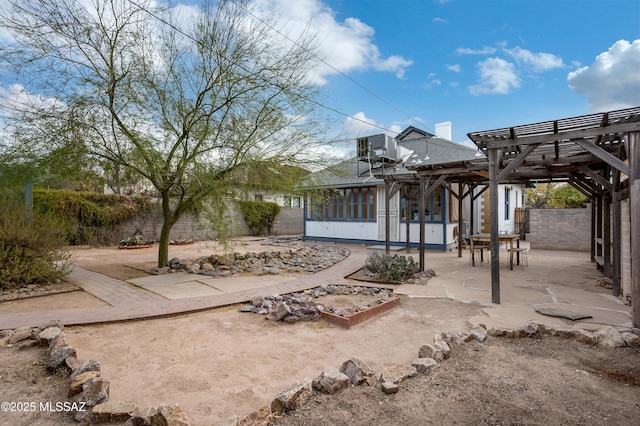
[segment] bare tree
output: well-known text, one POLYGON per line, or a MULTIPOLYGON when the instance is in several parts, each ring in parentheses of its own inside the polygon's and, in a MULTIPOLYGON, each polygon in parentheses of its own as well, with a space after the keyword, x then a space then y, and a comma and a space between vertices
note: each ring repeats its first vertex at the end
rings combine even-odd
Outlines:
POLYGON ((232 183, 233 170, 253 163, 303 166, 320 161, 313 155, 320 141, 316 100, 319 92, 307 79, 308 72, 315 63, 311 40, 303 34, 294 41, 282 38, 274 43, 274 33, 264 21, 257 22, 248 11, 248 3, 242 0, 207 3, 199 8, 179 9, 190 13, 178 14, 176 8, 158 7, 156 2, 145 0, 10 0, 11 10, 1 18, 14 39, 1 47, 2 60, 18 77, 30 94, 38 94, 37 100, 14 105, 24 126, 46 130, 47 138, 29 138, 30 147, 42 142, 45 151, 54 141, 62 145, 84 142, 88 155, 109 161, 114 167, 127 169, 147 179, 159 195, 164 219, 159 242, 158 266, 168 264, 168 243, 171 229, 184 212, 196 208, 208 197, 220 200, 232 183))

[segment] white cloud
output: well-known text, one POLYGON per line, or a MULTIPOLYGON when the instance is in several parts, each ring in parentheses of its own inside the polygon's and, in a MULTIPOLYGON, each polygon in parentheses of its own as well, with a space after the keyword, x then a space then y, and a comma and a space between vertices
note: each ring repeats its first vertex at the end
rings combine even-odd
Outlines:
POLYGON ((437 23, 447 24, 448 22, 448 20, 438 17, 436 17, 432 19, 432 22, 437 23))
POLYGON ((359 112, 349 117, 343 122, 343 126, 348 136, 352 138, 356 138, 359 137, 385 133, 395 137, 402 130, 399 125, 384 126, 379 124, 373 119, 366 117, 365 112, 359 112))
MULTIPOLYGON (((320 62, 309 77, 312 82, 321 85, 327 83, 327 77, 338 73, 336 69, 344 73, 356 70, 362 70, 372 69, 383 72, 392 72, 399 78, 403 78, 406 70, 413 62, 399 55, 383 56, 373 41, 375 29, 356 18, 351 17, 341 21, 336 20, 334 11, 319 0, 297 0, 293 2, 289 0, 254 0, 253 4, 260 16, 276 16, 279 24, 290 38, 295 39, 301 34, 307 33, 313 37, 318 46, 318 55, 325 63, 320 62)), ((275 33, 273 37, 281 37, 275 33)))
POLYGON ((520 81, 517 75, 514 64, 499 58, 489 58, 477 64, 478 72, 480 79, 479 83, 469 87, 470 93, 474 95, 497 94, 506 94, 510 93, 512 89, 520 87, 520 81))
POLYGON ((586 94, 590 110, 594 112, 625 108, 640 105, 640 39, 631 42, 620 40, 616 42, 605 52, 598 55, 592 65, 583 67, 568 74, 567 81, 571 89, 578 94, 586 94))
POLYGON ((455 53, 459 55, 490 55, 495 53, 496 52, 496 48, 484 46, 482 49, 478 49, 464 48, 460 47, 455 50, 455 53))
POLYGON ((0 105, 2 105, 2 110, 6 112, 9 115, 13 115, 14 111, 19 111, 29 107, 38 108, 45 108, 56 107, 62 109, 65 105, 56 98, 39 96, 29 93, 25 87, 19 84, 12 84, 6 87, 0 84, 0 105))
POLYGON ((461 71, 461 67, 459 64, 456 64, 452 65, 446 65, 447 70, 457 73, 460 73, 461 71))
POLYGON ((541 72, 557 68, 561 68, 565 66, 561 57, 552 54, 541 52, 535 53, 520 47, 516 47, 512 49, 505 49, 505 52, 517 60, 526 64, 532 67, 534 71, 541 72))

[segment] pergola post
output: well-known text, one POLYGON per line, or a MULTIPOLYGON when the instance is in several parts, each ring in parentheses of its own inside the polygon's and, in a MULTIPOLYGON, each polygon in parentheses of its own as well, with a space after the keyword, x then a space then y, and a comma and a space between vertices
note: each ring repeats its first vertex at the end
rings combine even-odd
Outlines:
POLYGON ((622 249, 622 237, 621 232, 622 226, 621 207, 620 184, 620 173, 617 169, 613 169, 613 179, 612 194, 613 202, 612 206, 613 218, 613 233, 612 237, 613 245, 613 251, 612 290, 613 296, 618 297, 621 292, 621 271, 622 257, 621 253, 622 249))
POLYGON ((457 241, 458 249, 458 258, 462 257, 462 233, 463 217, 462 219, 463 213, 463 183, 459 181, 458 186, 458 234, 457 238, 458 242, 457 241))
POLYGON ((633 327, 640 328, 640 215, 637 213, 640 212, 640 132, 628 133, 628 155, 630 172, 629 177, 630 218, 631 260, 632 323, 633 327))
POLYGON ((385 200, 385 253, 390 255, 390 210, 389 212, 390 206, 390 183, 385 181, 385 187, 384 185, 385 192, 384 196, 385 200))
POLYGON ((419 191, 418 201, 419 217, 419 270, 424 272, 425 268, 425 223, 425 219, 424 204, 426 179, 425 176, 420 176, 419 191))
POLYGON ((491 241, 490 245, 491 253, 491 277, 492 303, 500 304, 500 282, 499 259, 499 246, 498 223, 498 183, 499 152, 496 148, 488 150, 489 168, 490 212, 490 229, 491 241))

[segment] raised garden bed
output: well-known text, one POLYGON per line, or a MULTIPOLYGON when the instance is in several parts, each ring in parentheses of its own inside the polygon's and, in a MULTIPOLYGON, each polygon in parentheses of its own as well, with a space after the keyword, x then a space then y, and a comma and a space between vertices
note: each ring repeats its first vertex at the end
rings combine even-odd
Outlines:
POLYGON ((389 310, 399 305, 401 300, 398 296, 369 308, 349 315, 342 316, 333 314, 326 311, 321 312, 322 318, 323 318, 330 322, 348 329, 351 327, 361 323, 373 317, 389 310))

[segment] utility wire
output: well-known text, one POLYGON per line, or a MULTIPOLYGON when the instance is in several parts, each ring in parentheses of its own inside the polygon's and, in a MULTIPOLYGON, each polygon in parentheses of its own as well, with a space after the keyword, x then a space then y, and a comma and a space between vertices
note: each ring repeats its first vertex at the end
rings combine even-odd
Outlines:
MULTIPOLYGON (((162 17, 142 6, 133 0, 127 0, 132 4, 152 17, 185 37, 202 46, 201 42, 193 37, 162 17)), ((385 131, 391 133, 398 133, 390 129, 370 122, 340 111, 305 96, 300 96, 304 99, 322 108, 351 119, 385 131)), ((408 117, 413 121, 416 121, 407 114, 395 107, 367 88, 346 75, 311 52, 307 50, 307 52, 311 54, 316 58, 330 67, 379 99, 408 117)), ((270 26, 247 10, 241 6, 234 2, 239 7, 261 22, 288 39, 300 47, 297 43, 276 29, 270 26)), ((250 71, 241 64, 237 65, 246 71, 250 71)), ((223 55, 224 59, 230 60, 223 55)))
POLYGON ((416 122, 415 118, 406 113, 395 106, 362 84, 346 74, 328 62, 294 40, 284 33, 263 20, 263 19, 257 16, 249 10, 244 7, 240 4, 234 2, 236 5, 261 23, 280 35, 298 47, 310 54, 316 59, 326 65, 333 70, 356 85, 392 108, 404 115, 412 121, 416 122))

